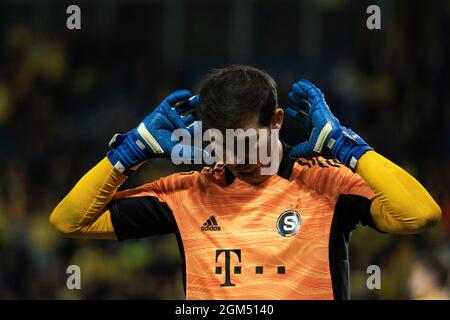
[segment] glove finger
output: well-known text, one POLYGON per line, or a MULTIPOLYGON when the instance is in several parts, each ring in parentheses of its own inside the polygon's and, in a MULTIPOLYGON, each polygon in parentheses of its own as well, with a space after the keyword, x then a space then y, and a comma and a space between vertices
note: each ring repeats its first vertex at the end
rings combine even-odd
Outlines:
POLYGON ((299 84, 299 82, 295 82, 292 86, 292 91, 297 93, 297 96, 301 99, 307 99, 308 97, 307 93, 299 84))
POLYGON ((302 96, 295 91, 291 91, 288 93, 288 97, 289 101, 296 105, 299 104, 304 100, 302 96))
POLYGON ((291 91, 288 95, 288 99, 297 107, 302 110, 304 114, 308 114, 310 110, 310 105, 307 100, 304 99, 300 97, 301 96, 294 91, 291 91))
POLYGON ((318 133, 316 128, 315 127, 312 131, 310 138, 308 141, 301 143, 294 147, 290 153, 290 157, 293 158, 311 157, 315 155, 314 151, 313 151, 315 143, 317 139, 318 133))
POLYGON ((202 134, 202 129, 200 125, 200 123, 197 119, 191 123, 186 125, 186 130, 187 128, 191 135, 202 134))
POLYGON ((286 115, 291 118, 297 121, 299 120, 300 116, 300 112, 290 107, 287 107, 285 110, 286 115))
POLYGON ((301 97, 305 99, 310 103, 311 107, 315 107, 317 103, 323 100, 323 94, 320 89, 313 84, 307 80, 302 79, 296 83, 292 86, 293 90, 298 93, 301 97))
POLYGON ((308 114, 305 111, 301 110, 297 110, 293 108, 289 107, 287 107, 285 111, 286 115, 291 118, 295 120, 297 122, 306 130, 308 130, 308 126, 309 120, 308 114))
POLYGON ((309 104, 306 99, 301 96, 298 92, 294 91, 292 91, 288 93, 288 98, 290 101, 291 102, 297 106, 307 111, 309 110, 309 104))
POLYGON ((305 79, 303 79, 297 82, 298 85, 303 91, 307 96, 322 96, 323 94, 319 88, 315 85, 309 81, 305 79))
POLYGON ((182 89, 174 92, 173 92, 164 99, 169 105, 174 106, 177 102, 181 102, 188 99, 192 96, 192 92, 190 90, 182 89))
POLYGON ((186 126, 187 126, 192 123, 196 120, 197 120, 197 117, 195 113, 189 113, 191 114, 181 115, 181 119, 186 126))
POLYGON ((192 108, 196 108, 198 106, 199 100, 199 95, 195 95, 190 98, 189 99, 189 106, 192 108))
POLYGON ((173 106, 178 113, 184 115, 182 114, 189 113, 195 111, 199 101, 198 95, 194 95, 196 96, 192 96, 188 99, 177 103, 173 106))
POLYGON ((171 126, 176 129, 177 128, 184 128, 187 126, 186 125, 182 118, 180 114, 176 113, 178 112, 172 107, 168 104, 163 104, 160 111, 163 117, 168 120, 171 126))

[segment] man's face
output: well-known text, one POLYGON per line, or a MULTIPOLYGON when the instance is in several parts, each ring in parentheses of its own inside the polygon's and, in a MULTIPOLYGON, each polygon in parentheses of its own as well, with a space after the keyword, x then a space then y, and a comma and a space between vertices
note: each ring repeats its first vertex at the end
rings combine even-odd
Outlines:
POLYGON ((281 158, 281 144, 278 137, 278 132, 281 127, 284 114, 282 108, 277 108, 270 126, 261 126, 258 122, 258 117, 256 116, 249 120, 243 127, 240 133, 235 130, 236 135, 232 139, 228 139, 228 143, 222 144, 225 145, 223 162, 236 177, 250 184, 256 185, 265 181, 272 175, 277 172, 281 158))

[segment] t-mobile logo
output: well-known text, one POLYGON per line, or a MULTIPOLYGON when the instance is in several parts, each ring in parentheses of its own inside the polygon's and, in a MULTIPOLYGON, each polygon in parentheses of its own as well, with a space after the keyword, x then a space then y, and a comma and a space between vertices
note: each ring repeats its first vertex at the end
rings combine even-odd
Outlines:
MULTIPOLYGON (((219 249, 221 250, 216 250, 216 264, 218 261, 219 256, 223 253, 225 253, 225 282, 221 285, 222 287, 227 286, 235 286, 235 284, 231 282, 231 253, 234 253, 238 258, 239 264, 241 261, 241 250, 239 249, 219 249)), ((235 266, 234 269, 234 274, 240 274, 241 272, 241 267, 239 266, 235 266)), ((222 267, 220 266, 216 266, 216 274, 222 274, 222 267)))
MULTIPOLYGON (((217 264, 220 256, 224 253, 225 261, 225 268, 224 272, 222 266, 216 266, 215 273, 217 274, 221 274, 225 273, 225 282, 221 284, 222 287, 235 286, 235 284, 231 282, 231 272, 233 269, 233 274, 241 274, 242 270, 240 265, 231 266, 231 255, 234 254, 237 258, 239 263, 241 263, 241 249, 220 249, 216 251, 216 256, 215 260, 217 264)), ((276 274, 282 275, 286 274, 286 269, 284 265, 280 265, 276 267, 276 274)), ((255 274, 264 274, 264 266, 260 265, 255 265, 255 274)), ((272 266, 268 268, 269 270, 269 275, 271 272, 275 273, 273 266, 272 266)))

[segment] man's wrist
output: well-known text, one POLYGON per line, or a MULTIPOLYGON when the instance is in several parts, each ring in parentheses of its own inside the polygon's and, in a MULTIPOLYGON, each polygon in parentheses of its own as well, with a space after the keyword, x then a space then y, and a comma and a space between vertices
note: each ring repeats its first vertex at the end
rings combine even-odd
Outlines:
POLYGON ((130 168, 129 168, 123 164, 121 158, 117 155, 116 150, 109 150, 107 153, 107 157, 110 162, 114 168, 114 169, 123 174, 127 176, 130 176, 142 163, 137 164, 130 168))
POLYGON ((120 172, 126 172, 133 171, 133 168, 141 164, 155 155, 141 140, 140 137, 135 130, 134 130, 126 134, 116 134, 111 141, 109 145, 113 148, 107 152, 107 156, 113 166, 120 172))
POLYGON ((350 129, 344 128, 346 127, 342 127, 334 133, 329 140, 333 139, 332 146, 332 156, 347 166, 354 171, 356 170, 356 166, 359 159, 368 151, 373 149, 358 135, 350 129))

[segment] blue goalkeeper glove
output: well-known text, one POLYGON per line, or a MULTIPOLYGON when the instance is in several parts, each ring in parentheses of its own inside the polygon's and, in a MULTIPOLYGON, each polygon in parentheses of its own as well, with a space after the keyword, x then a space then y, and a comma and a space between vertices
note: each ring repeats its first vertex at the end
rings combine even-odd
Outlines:
POLYGON ((318 156, 319 155, 330 156, 338 160, 355 171, 357 162, 366 151, 373 150, 362 138, 351 130, 340 125, 339 121, 331 112, 325 101, 323 93, 313 84, 306 80, 301 80, 292 85, 292 90, 288 95, 289 100, 297 109, 287 107, 286 112, 287 116, 291 117, 304 127, 306 131, 311 134, 309 140, 295 146, 291 152, 290 156, 294 158, 318 156))
MULTIPOLYGON (((195 109, 199 100, 198 96, 193 96, 189 90, 178 90, 168 96, 135 128, 125 134, 118 134, 114 135, 109 144, 112 149, 107 152, 107 156, 110 161, 117 170, 124 173, 129 174, 131 168, 151 158, 166 158, 171 157, 172 150, 178 142, 171 139, 172 132, 176 129, 187 129, 192 136, 197 127, 198 129, 195 109)), ((181 157, 185 159, 201 156, 203 151, 187 145, 181 152, 181 157)))

